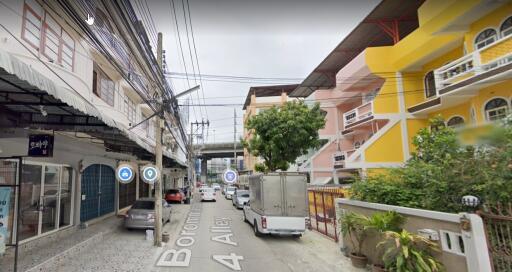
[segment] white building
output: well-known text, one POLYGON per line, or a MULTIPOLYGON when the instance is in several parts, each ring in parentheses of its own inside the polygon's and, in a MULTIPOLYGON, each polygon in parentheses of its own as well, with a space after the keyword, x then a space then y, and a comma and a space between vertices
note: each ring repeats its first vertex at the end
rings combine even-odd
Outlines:
MULTIPOLYGON (((137 177, 129 185, 122 185, 116 182, 114 171, 120 163, 130 163, 136 171, 140 166, 154 161, 155 130, 156 120, 152 118, 132 128, 136 124, 155 114, 155 103, 149 100, 156 90, 164 91, 170 100, 172 92, 164 79, 149 45, 147 35, 128 1, 122 1, 122 6, 113 1, 83 0, 71 1, 5 0, 0 3, 0 186, 20 184, 18 192, 11 188, 10 207, 4 230, 7 235, 6 243, 12 243, 17 236, 23 243, 81 223, 117 213, 140 197, 150 195, 150 188, 137 177), (29 137, 36 135, 53 135, 53 156, 45 157, 28 156, 29 137), (85 21, 92 14, 95 23, 90 25, 85 21), (14 211, 18 198, 20 212, 18 217, 14 211)), ((165 112, 164 145, 164 167, 182 169, 186 167, 186 147, 177 105, 168 99, 169 109, 165 112)), ((183 186, 184 171, 166 171, 167 186, 183 186)))

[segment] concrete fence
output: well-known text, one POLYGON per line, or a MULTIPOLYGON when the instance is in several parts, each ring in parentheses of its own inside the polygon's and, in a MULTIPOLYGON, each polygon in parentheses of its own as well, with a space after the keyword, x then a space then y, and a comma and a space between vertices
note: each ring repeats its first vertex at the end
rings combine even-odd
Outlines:
MULTIPOLYGON (((378 212, 385 211, 395 211, 406 217, 407 220, 403 227, 407 231, 428 237, 439 245, 440 252, 436 256, 444 265, 447 272, 492 272, 491 267, 486 239, 482 220, 477 214, 462 213, 456 214, 417 209, 351 200, 342 198, 336 200, 337 205, 337 213, 352 212, 368 215, 378 212)), ((368 237, 362 247, 364 254, 368 256, 370 263, 379 262, 378 257, 382 252, 376 249, 376 245, 380 242, 381 237, 368 237)), ((352 246, 349 239, 346 237, 340 240, 340 244, 347 254, 352 246)))

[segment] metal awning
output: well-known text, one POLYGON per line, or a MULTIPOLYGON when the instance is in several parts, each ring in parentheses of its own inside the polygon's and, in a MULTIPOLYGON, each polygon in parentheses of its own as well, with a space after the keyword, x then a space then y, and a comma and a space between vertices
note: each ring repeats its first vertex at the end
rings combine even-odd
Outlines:
POLYGON ((257 97, 268 97, 279 96, 283 93, 288 94, 299 86, 298 84, 292 84, 288 85, 278 85, 264 86, 260 86, 250 87, 249 91, 246 98, 243 108, 244 111, 251 102, 251 96, 254 95, 257 97))
MULTIPOLYGON (((0 123, 6 123, 11 126, 39 129, 76 132, 83 132, 95 138, 102 140, 108 151, 130 153, 143 160, 154 160, 154 148, 123 125, 103 113, 74 90, 57 85, 53 81, 14 56, 0 49, 0 112, 5 112, 4 118, 0 118, 0 123)), ((164 164, 170 167, 176 166, 178 161, 169 151, 163 150, 164 164)))
POLYGON ((340 70, 368 47, 394 45, 400 39, 402 39, 418 27, 417 10, 425 0, 383 0, 380 4, 375 7, 344 39, 341 43, 336 46, 330 53, 304 80, 294 91, 290 93, 290 97, 307 97, 319 88, 333 88, 336 84, 336 75, 340 70))

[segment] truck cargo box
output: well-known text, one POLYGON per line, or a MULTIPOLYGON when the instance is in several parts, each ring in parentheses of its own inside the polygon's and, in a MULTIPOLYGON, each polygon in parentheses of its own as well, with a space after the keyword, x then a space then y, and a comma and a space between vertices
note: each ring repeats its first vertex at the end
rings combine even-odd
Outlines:
POLYGON ((305 174, 293 172, 279 172, 275 173, 251 175, 249 179, 250 199, 251 209, 262 215, 275 216, 308 217, 307 202, 307 178, 305 174))

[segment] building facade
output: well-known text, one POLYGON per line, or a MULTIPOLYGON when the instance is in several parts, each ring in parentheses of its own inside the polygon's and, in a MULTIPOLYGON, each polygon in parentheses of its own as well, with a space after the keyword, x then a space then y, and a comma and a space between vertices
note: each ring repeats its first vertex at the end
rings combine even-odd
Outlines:
MULTIPOLYGON (((288 101, 294 100, 295 99, 288 96, 288 93, 294 90, 298 85, 279 85, 275 86, 271 86, 251 87, 249 91, 243 107, 244 113, 243 118, 244 130, 243 139, 247 141, 253 136, 252 131, 245 128, 245 124, 250 117, 254 116, 263 111, 274 106, 279 106, 288 101)), ((261 159, 256 157, 249 153, 247 149, 244 149, 243 165, 244 169, 239 170, 250 170, 254 171, 255 164, 261 162, 261 159)))
POLYGON ((512 3, 508 1, 408 1, 399 5, 398 1, 382 1, 291 95, 310 95, 309 99, 318 101, 328 113, 326 128, 320 132, 330 141, 303 164, 302 170, 311 172, 312 180, 327 180, 321 177, 333 177, 336 182, 355 175, 364 175, 379 172, 386 168, 402 166, 414 150, 412 141, 419 129, 427 127, 429 118, 440 115, 445 119, 447 126, 454 127, 462 134, 472 134, 477 129, 488 125, 511 112, 512 82, 512 3), (338 63, 326 69, 330 74, 323 81, 318 70, 330 62, 338 63), (313 93, 306 91, 315 77, 321 79, 313 93), (375 37, 362 37, 362 33, 376 33, 375 37))
MULTIPOLYGON (((17 238, 24 243, 67 228, 117 213, 132 204, 137 198, 150 195, 151 187, 139 180, 138 170, 141 166, 154 162, 155 130, 159 125, 154 117, 156 111, 155 104, 150 99, 158 89, 163 98, 173 95, 166 83, 149 44, 147 35, 129 1, 42 1, 32 0, 20 1, 10 0, 1 2, 0 20, 0 185, 20 185, 18 190, 11 188, 10 206, 8 224, 4 227, 6 244, 12 244, 17 238), (39 146, 30 139, 41 136, 53 139, 53 153, 42 156, 29 155, 31 149, 39 146), (115 169, 122 163, 131 165, 135 172, 135 180, 128 184, 116 182, 115 169), (19 217, 14 211, 19 208, 19 217)), ((164 146, 164 167, 172 169, 166 172, 166 184, 176 184, 177 180, 183 180, 183 171, 174 170, 186 167, 186 151, 182 134, 168 128, 179 127, 180 117, 177 108, 164 111, 165 127, 163 136, 164 146)))

